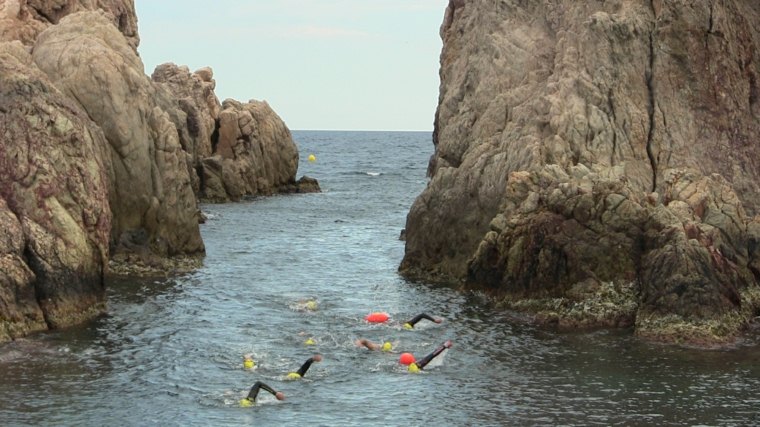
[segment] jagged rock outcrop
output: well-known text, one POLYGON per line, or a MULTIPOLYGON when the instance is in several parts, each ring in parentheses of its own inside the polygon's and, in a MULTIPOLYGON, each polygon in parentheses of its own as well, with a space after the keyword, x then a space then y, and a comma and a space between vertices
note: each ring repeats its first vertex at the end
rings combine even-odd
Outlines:
POLYGON ((189 68, 168 63, 157 67, 152 76, 154 82, 173 96, 175 105, 182 112, 174 115, 178 128, 186 124, 189 134, 181 137, 183 147, 192 157, 192 171, 197 174, 196 192, 202 200, 213 202, 223 202, 240 199, 245 196, 292 192, 314 192, 320 190, 317 181, 306 177, 295 181, 299 157, 297 147, 287 126, 265 101, 251 101, 244 103, 229 99, 220 104, 213 91, 215 87, 212 70, 207 67, 190 74, 189 68))
POLYGON ((178 66, 172 63, 167 63, 157 66, 151 77, 152 81, 165 90, 169 97, 184 114, 184 123, 178 123, 178 128, 186 128, 189 133, 181 138, 183 149, 190 154, 195 161, 212 155, 212 138, 216 128, 216 121, 223 107, 214 93, 216 84, 211 68, 207 67, 191 73, 186 66, 178 66))
POLYGON ((203 198, 217 201, 236 200, 245 195, 267 195, 277 192, 279 188, 294 183, 299 159, 297 148, 288 129, 280 118, 266 102, 250 100, 247 104, 228 99, 223 102, 223 108, 218 119, 218 135, 214 142, 214 156, 202 160, 203 198))
POLYGON ((28 46, 33 45, 39 33, 49 26, 58 23, 64 16, 81 11, 89 11, 102 10, 106 12, 109 19, 122 33, 127 39, 131 47, 136 51, 139 41, 137 29, 137 19, 133 0, 0 0, 0 41, 9 41, 18 40, 28 46))
POLYGON ((98 314, 105 308, 104 283, 108 259, 108 247, 111 217, 108 200, 106 143, 104 135, 79 107, 56 89, 45 75, 36 68, 29 55, 19 42, 0 43, 0 174, 0 341, 25 335, 29 332, 74 324, 98 314))
POLYGON ((0 257, 0 342, 33 332, 73 324, 101 313, 104 308, 104 282, 107 271, 123 274, 161 274, 195 268, 204 250, 198 225, 201 220, 197 196, 207 194, 218 200, 236 199, 244 195, 276 192, 319 191, 317 181, 305 177, 296 183, 297 150, 286 126, 265 103, 225 103, 225 112, 213 92, 215 85, 210 67, 190 74, 186 67, 163 66, 155 72, 156 83, 147 77, 136 50, 138 39, 133 0, 0 0, 0 257), (220 173, 203 172, 206 164, 213 164, 220 173), (202 177, 220 188, 203 186, 202 177))
POLYGON ((760 202, 760 116, 757 82, 760 63, 754 52, 760 41, 760 3, 736 0, 691 2, 655 0, 629 0, 578 2, 542 2, 451 0, 442 26, 441 89, 434 136, 436 148, 429 167, 431 182, 412 207, 406 224, 407 247, 400 271, 412 277, 458 282, 492 291, 509 307, 536 313, 539 319, 566 325, 635 325, 638 334, 656 339, 704 344, 731 342, 760 308, 757 231, 760 202))
POLYGON ((111 209, 113 214, 112 245, 119 251, 147 250, 146 254, 164 256, 202 253, 204 249, 198 226, 199 212, 190 182, 186 156, 179 142, 178 131, 166 111, 159 107, 157 91, 150 79, 143 72, 143 63, 103 12, 82 12, 67 16, 40 34, 33 50, 34 61, 51 79, 58 88, 77 102, 102 129, 109 143, 112 163, 109 179, 111 209))

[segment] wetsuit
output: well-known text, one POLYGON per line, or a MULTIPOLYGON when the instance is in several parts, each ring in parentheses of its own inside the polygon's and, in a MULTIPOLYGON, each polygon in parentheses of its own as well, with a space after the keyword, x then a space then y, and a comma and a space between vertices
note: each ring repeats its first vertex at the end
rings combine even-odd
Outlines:
POLYGON ((276 391, 269 386, 259 381, 257 381, 252 387, 246 399, 252 402, 256 402, 255 401, 260 389, 263 389, 271 394, 276 396, 276 391))
POLYGON ((315 361, 314 357, 311 357, 302 365, 296 373, 300 376, 303 377, 310 367, 313 362, 315 361))
POLYGON ((419 322, 420 320, 425 319, 435 322, 436 322, 436 319, 425 313, 421 313, 416 316, 412 319, 405 323, 405 325, 410 325, 407 327, 409 327, 413 328, 415 324, 419 322))
POLYGON ((418 361, 414 362, 420 370, 422 369, 436 357, 444 351, 452 346, 451 341, 446 341, 446 342, 434 350, 434 351, 418 361))

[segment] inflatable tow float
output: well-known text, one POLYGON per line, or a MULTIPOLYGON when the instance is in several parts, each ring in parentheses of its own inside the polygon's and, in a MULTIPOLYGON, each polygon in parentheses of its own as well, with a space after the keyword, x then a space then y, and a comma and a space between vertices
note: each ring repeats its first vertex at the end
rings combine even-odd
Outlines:
POLYGON ((372 323, 383 323, 389 320, 390 316, 387 313, 383 312, 373 312, 364 317, 366 321, 372 323))

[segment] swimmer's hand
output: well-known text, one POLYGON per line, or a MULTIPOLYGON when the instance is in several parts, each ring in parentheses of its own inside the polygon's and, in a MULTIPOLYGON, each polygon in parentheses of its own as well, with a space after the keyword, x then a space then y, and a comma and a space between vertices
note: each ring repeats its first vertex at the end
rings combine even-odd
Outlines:
POLYGON ((312 357, 313 361, 317 362, 321 362, 323 359, 322 355, 318 354, 317 354, 312 357))
POLYGON ((284 400, 285 400, 285 396, 283 392, 277 392, 275 395, 276 399, 281 401, 284 400))

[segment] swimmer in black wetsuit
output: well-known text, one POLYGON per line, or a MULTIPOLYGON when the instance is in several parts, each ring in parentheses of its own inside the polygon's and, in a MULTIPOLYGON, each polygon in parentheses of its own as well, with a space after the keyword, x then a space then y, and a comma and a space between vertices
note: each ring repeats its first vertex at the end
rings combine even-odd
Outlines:
POLYGON ((298 371, 289 373, 287 376, 288 379, 299 379, 303 377, 311 366, 313 362, 321 362, 323 357, 319 354, 317 354, 306 360, 306 362, 300 367, 298 371))
POLYGON ((420 320, 424 319, 432 321, 436 323, 441 323, 443 319, 437 319, 432 317, 426 313, 421 313, 416 316, 407 322, 403 324, 404 329, 413 329, 415 324, 419 322, 420 320))
POLYGON ((417 372, 422 369, 445 350, 451 348, 452 344, 450 340, 446 341, 432 352, 423 358, 417 361, 410 364, 408 368, 409 372, 417 372))
POLYGON ((284 400, 285 398, 284 393, 276 391, 269 386, 265 384, 258 380, 252 387, 248 394, 245 398, 240 401, 240 406, 250 406, 255 403, 258 393, 262 389, 272 394, 279 400, 284 400))

